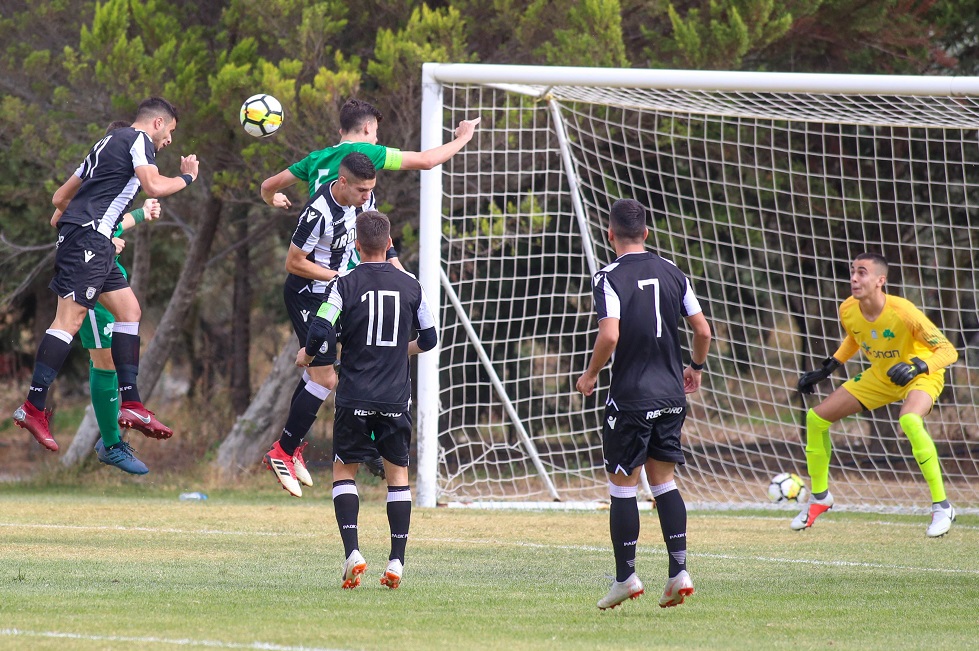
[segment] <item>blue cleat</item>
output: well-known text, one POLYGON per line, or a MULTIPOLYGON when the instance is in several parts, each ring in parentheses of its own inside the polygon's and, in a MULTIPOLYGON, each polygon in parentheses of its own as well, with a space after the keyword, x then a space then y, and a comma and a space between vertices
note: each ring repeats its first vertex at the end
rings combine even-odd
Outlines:
POLYGON ((136 475, 143 475, 148 473, 148 469, 146 465, 134 456, 132 447, 126 441, 121 441, 117 444, 106 448, 103 441, 100 438, 95 447, 95 451, 100 462, 105 464, 114 466, 128 473, 136 475))

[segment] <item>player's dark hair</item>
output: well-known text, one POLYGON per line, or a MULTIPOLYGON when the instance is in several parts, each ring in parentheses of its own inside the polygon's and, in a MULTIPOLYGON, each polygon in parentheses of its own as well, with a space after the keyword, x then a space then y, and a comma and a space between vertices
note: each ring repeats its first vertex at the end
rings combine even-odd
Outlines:
POLYGON ((867 260, 872 262, 879 267, 882 272, 882 275, 887 275, 889 265, 886 259, 881 254, 869 252, 865 252, 856 256, 854 260, 856 261, 863 260, 867 260))
POLYGON ((178 116, 176 108, 168 101, 160 97, 151 97, 142 101, 137 110, 136 121, 150 118, 161 117, 178 120, 178 116))
POLYGON ((348 154, 341 160, 339 168, 338 175, 348 178, 352 177, 362 181, 376 179, 376 168, 368 156, 360 152, 353 152, 348 154))
POLYGON ((385 214, 378 211, 364 211, 356 217, 357 240, 362 250, 368 254, 377 255, 387 251, 390 237, 390 220, 385 214))
POLYGON ((130 126, 129 122, 122 120, 115 120, 109 124, 106 128, 105 133, 107 135, 113 131, 118 129, 123 128, 130 126))
POLYGON ((646 229, 646 208, 636 200, 628 199, 619 199, 612 205, 610 213, 610 226, 616 238, 622 240, 630 242, 644 242, 646 229))
POLYGON ((344 103, 339 112, 340 130, 344 132, 348 132, 356 129, 362 126, 368 121, 373 119, 380 123, 383 117, 379 110, 369 103, 355 98, 351 98, 344 103))

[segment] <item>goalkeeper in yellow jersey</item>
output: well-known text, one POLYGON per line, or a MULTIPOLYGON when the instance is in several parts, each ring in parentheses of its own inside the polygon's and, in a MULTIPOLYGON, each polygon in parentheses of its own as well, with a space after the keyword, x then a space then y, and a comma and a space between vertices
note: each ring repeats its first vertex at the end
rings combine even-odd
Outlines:
POLYGON ((852 263, 850 280, 852 297, 843 302, 839 310, 846 337, 837 351, 823 362, 822 368, 804 373, 797 384, 802 394, 813 394, 815 384, 827 378, 861 349, 871 362, 870 367, 847 381, 807 413, 807 464, 812 483, 812 497, 791 523, 791 529, 801 530, 811 527, 816 518, 834 506, 834 499, 827 488, 831 452, 830 425, 848 416, 903 400, 899 421, 901 428, 911 442, 912 451, 930 489, 932 501, 932 520, 926 531, 928 537, 938 537, 948 532, 956 515, 946 497, 937 450, 923 423, 923 417, 930 412, 944 385, 945 368, 957 360, 958 353, 941 331, 912 302, 883 292, 889 264, 881 255, 863 252, 852 263))

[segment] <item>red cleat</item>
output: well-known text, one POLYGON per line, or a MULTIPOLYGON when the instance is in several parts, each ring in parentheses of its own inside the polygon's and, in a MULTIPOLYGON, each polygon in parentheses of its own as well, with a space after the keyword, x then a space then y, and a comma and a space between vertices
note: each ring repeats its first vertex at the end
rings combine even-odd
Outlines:
POLYGON ((302 492, 299 481, 297 480, 294 462, 294 458, 283 451, 278 441, 276 441, 265 456, 263 460, 265 464, 275 475, 284 490, 296 497, 302 497, 302 492))
POLYGON ((127 401, 122 403, 118 418, 119 427, 130 429, 135 429, 148 437, 158 439, 169 439, 173 433, 171 429, 157 420, 153 412, 146 409, 141 402, 127 401))
POLYGON ((15 410, 13 414, 13 419, 16 425, 29 431, 42 446, 51 451, 59 451, 59 446, 50 433, 49 426, 50 410, 40 410, 26 400, 23 405, 15 410))

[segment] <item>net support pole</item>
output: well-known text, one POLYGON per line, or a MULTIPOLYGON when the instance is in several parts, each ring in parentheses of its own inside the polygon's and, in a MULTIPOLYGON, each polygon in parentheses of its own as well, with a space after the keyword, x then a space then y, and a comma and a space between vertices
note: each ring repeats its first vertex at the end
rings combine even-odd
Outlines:
MULTIPOLYGON (((574 211, 581 236, 582 248, 586 258, 591 277, 594 278, 599 270, 597 261, 595 257, 595 247, 581 195, 577 172, 574 165, 574 160, 559 104, 556 100, 548 98, 548 103, 560 151, 574 211)), ((641 485, 648 498, 652 500, 652 493, 644 466, 640 474, 641 485)))
MULTIPOLYGON (((439 362, 442 336, 434 349, 418 356, 417 375, 417 454, 416 505, 420 507, 436 507, 438 494, 437 486, 439 421, 439 362)), ((426 293, 427 299, 437 323, 441 315, 441 294, 439 278, 441 260, 442 182, 441 166, 420 172, 419 281, 426 293)), ((433 76, 435 64, 427 63, 422 66, 422 117, 420 151, 443 145, 443 103, 442 86, 433 76)))
POLYGON ((502 382, 472 324, 470 319, 443 269, 440 266, 439 271, 442 284, 446 295, 455 310, 459 320, 476 351, 478 357, 519 436, 529 457, 545 485, 548 492, 555 501, 561 501, 560 496, 544 465, 536 448, 502 382))

